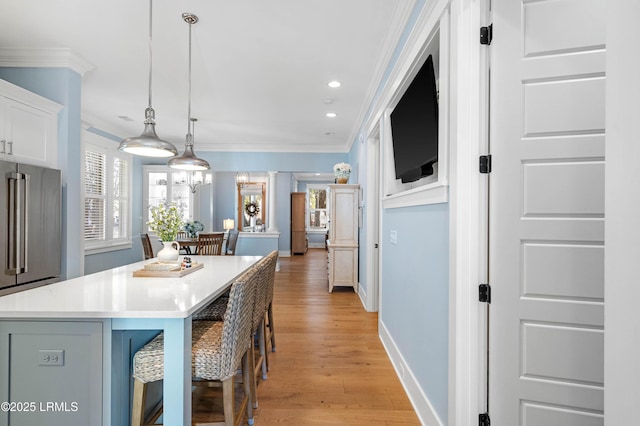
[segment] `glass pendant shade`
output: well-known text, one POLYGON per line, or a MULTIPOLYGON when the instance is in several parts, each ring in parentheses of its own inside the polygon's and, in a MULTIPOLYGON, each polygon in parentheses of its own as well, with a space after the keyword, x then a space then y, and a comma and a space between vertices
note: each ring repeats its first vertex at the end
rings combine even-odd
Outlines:
POLYGON ((177 155, 178 152, 175 146, 169 142, 160 139, 157 135, 155 129, 154 112, 153 108, 149 107, 145 110, 146 119, 144 123, 145 125, 143 132, 140 136, 128 138, 121 141, 118 150, 135 155, 153 157, 171 157, 177 155))

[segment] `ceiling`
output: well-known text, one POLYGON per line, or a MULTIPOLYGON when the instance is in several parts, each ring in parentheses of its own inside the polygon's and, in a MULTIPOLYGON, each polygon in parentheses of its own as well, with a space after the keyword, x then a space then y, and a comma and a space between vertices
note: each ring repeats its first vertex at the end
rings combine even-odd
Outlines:
MULTIPOLYGON (((180 17, 184 11, 196 14, 200 21, 192 27, 192 116, 198 119, 194 133, 196 150, 295 152, 347 152, 355 138, 406 21, 413 0, 242 0, 155 0, 153 4, 153 67, 152 104, 156 112, 156 131, 162 139, 171 140, 181 152, 187 130, 189 25, 180 17), (339 80, 343 86, 333 89, 326 85, 331 80, 339 80), (335 118, 325 117, 328 112, 337 113, 335 118)), ((148 102, 149 46, 149 2, 126 0, 93 1, 79 0, 21 0, 4 2, 0 7, 0 66, 14 66, 27 58, 45 58, 38 63, 45 65, 59 54, 75 58, 74 69, 84 72, 82 80, 82 118, 91 125, 121 137, 137 136, 143 131, 144 109, 148 102)))

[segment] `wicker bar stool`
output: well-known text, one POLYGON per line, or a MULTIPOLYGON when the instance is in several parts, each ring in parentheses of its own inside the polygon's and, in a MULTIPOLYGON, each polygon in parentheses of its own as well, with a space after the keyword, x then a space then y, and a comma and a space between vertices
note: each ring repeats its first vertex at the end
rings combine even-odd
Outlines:
POLYGON ((265 340, 271 342, 271 351, 276 352, 275 329, 273 314, 273 302, 275 283, 275 271, 277 264, 277 251, 275 258, 271 260, 271 263, 267 271, 269 275, 268 287, 266 295, 266 310, 267 316, 265 324, 266 324, 266 333, 265 340))
MULTIPOLYGON (((228 303, 223 322, 203 321, 194 321, 192 328, 192 373, 194 385, 214 383, 222 384, 223 402, 225 422, 208 424, 233 425, 240 424, 242 417, 241 413, 246 409, 249 424, 253 424, 252 396, 250 383, 252 366, 249 358, 250 340, 255 293, 258 277, 256 269, 252 268, 235 281, 232 286, 228 303), (243 380, 245 393, 238 413, 234 408, 234 376, 241 365, 244 376, 243 380)), ((132 425, 138 426, 152 424, 158 419, 162 411, 162 406, 158 407, 150 414, 148 419, 143 419, 145 411, 145 399, 147 383, 163 379, 164 373, 164 335, 161 333, 134 355, 133 369, 134 383, 134 391, 132 415, 132 425)))
MULTIPOLYGON (((257 339, 259 350, 259 354, 256 359, 254 351, 250 351, 250 363, 254 373, 250 381, 251 389, 253 408, 258 408, 257 394, 257 378, 261 375, 263 380, 267 380, 267 360, 265 335, 265 325, 264 321, 267 310, 267 293, 272 286, 275 278, 275 271, 278 255, 278 251, 274 251, 262 258, 254 267, 259 278, 257 280, 252 323, 252 332, 251 341, 253 346, 257 339)), ((224 296, 217 299, 194 315, 193 320, 218 321, 223 321, 226 306, 224 296)))
POLYGON ((275 338, 272 333, 273 316, 270 312, 272 302, 275 283, 275 271, 278 259, 278 251, 273 251, 263 259, 258 265, 261 277, 264 281, 265 288, 264 293, 264 297, 262 300, 263 305, 261 308, 261 326, 259 332, 260 354, 259 363, 256 367, 256 372, 259 367, 261 367, 263 380, 267 378, 268 363, 267 342, 270 338, 272 342, 272 351, 275 351, 275 338))

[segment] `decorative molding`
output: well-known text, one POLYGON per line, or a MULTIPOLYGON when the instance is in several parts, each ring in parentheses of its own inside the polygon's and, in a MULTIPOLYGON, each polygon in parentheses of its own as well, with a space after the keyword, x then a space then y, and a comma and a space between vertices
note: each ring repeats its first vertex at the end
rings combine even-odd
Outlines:
POLYGON ((27 103, 35 107, 51 111, 57 113, 63 109, 63 105, 60 104, 49 99, 34 93, 11 83, 0 79, 0 92, 5 96, 16 99, 23 103, 27 103))
MULTIPOLYGON (((388 33, 380 49, 380 54, 371 79, 360 110, 354 123, 356 123, 351 132, 347 140, 347 152, 350 151, 362 124, 365 120, 378 90, 383 81, 384 76, 388 68, 397 45, 404 31, 408 21, 416 3, 416 0, 412 0, 405 3, 401 2, 398 3, 389 21, 389 27, 395 30, 388 33)), ((360 142, 364 139, 361 137, 360 142)))
POLYGON ((423 425, 444 426, 444 424, 440 419, 436 412, 405 360, 383 322, 379 320, 379 336, 400 381, 403 386, 416 413, 423 425))
POLYGON ((445 203, 449 201, 449 188, 450 187, 438 184, 431 185, 427 185, 402 192, 397 194, 386 196, 383 200, 383 209, 393 208, 397 208, 413 206, 445 203))
POLYGON ((216 143, 198 142, 198 151, 225 152, 264 152, 303 153, 347 153, 350 151, 343 145, 331 145, 327 144, 319 145, 301 145, 294 144, 286 145, 274 144, 267 141, 260 144, 254 143, 232 142, 216 143))
POLYGON ((5 47, 0 49, 0 67, 16 67, 49 68, 69 68, 76 72, 82 76, 87 72, 93 70, 94 66, 67 48, 9 48, 5 47))
POLYGON ((265 232, 250 232, 240 231, 239 234, 239 238, 279 238, 280 234, 280 232, 267 231, 265 232))

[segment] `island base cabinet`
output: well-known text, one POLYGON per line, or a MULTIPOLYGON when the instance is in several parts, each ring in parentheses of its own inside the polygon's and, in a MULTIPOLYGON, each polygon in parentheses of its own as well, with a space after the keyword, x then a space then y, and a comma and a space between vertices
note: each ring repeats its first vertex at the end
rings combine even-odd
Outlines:
POLYGON ((8 410, 0 410, 0 425, 22 426, 43 425, 87 426, 86 425, 103 425, 103 322, 46 321, 12 321, 0 321, 0 402, 9 402, 8 410))
POLYGON ((358 279, 357 275, 358 267, 358 247, 338 247, 330 245, 328 249, 328 270, 329 292, 332 292, 334 287, 339 286, 344 286, 353 287, 355 292, 358 293, 358 279))

